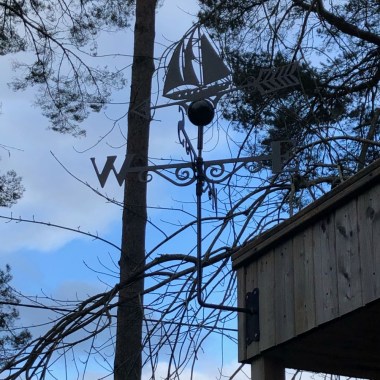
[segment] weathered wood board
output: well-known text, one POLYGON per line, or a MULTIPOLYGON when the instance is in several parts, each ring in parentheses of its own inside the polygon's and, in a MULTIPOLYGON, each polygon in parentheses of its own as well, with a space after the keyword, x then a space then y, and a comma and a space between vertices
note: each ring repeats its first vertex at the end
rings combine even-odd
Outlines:
POLYGON ((321 371, 325 367, 328 372, 365 377, 373 376, 380 367, 380 329, 373 322, 380 314, 380 160, 345 182, 295 216, 259 237, 241 249, 233 258, 234 269, 238 271, 238 301, 240 307, 244 307, 245 293, 257 287, 260 292, 260 341, 249 344, 245 341, 245 315, 239 315, 239 360, 245 362, 259 361, 261 357, 281 359, 285 366, 321 371), (299 355, 288 354, 288 347, 299 355))

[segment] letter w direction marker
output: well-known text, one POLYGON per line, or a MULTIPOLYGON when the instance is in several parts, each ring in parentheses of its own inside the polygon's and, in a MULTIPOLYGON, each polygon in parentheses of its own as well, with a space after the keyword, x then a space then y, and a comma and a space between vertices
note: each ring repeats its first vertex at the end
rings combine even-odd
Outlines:
POLYGON ((114 164, 117 156, 107 156, 107 160, 101 173, 99 171, 97 165, 96 167, 95 158, 91 158, 92 163, 96 172, 98 179, 102 188, 104 187, 109 175, 112 171, 115 175, 118 182, 121 187, 125 179, 126 175, 130 170, 131 164, 135 155, 133 154, 127 154, 122 166, 119 172, 115 169, 114 164))

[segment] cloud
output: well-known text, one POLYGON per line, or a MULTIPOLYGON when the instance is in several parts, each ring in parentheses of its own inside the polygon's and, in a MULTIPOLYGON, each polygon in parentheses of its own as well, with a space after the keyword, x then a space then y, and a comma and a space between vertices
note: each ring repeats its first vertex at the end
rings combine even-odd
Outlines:
MULTIPOLYGON (((110 177, 105 188, 101 190, 89 157, 96 157, 99 168, 108 155, 117 155, 118 159, 115 165, 121 165, 125 152, 126 119, 121 120, 119 124, 107 138, 92 149, 81 154, 75 151, 84 151, 95 143, 112 128, 112 121, 108 118, 122 114, 127 106, 109 107, 105 114, 99 114, 91 117, 84 123, 89 135, 84 139, 75 139, 70 136, 62 136, 46 129, 48 121, 40 115, 40 109, 32 106, 35 88, 22 92, 14 93, 6 85, 4 80, 0 85, 0 98, 3 104, 0 119, 0 143, 18 148, 17 150, 1 151, 1 170, 14 169, 22 177, 26 192, 18 204, 11 209, 0 209, 0 215, 28 218, 81 229, 85 231, 107 233, 112 224, 121 219, 121 208, 108 203, 69 175, 52 156, 51 150, 65 167, 77 177, 102 191, 110 197, 121 201, 122 191, 115 179, 110 177)), ((71 240, 79 238, 75 234, 21 223, 4 223, 0 222, 0 234, 2 242, 1 253, 6 253, 25 248, 46 251, 58 249, 71 240)), ((170 44, 169 39, 178 40, 185 31, 186 25, 190 26, 197 7, 196 1, 180 0, 175 5, 166 3, 157 12, 157 38, 165 44, 170 44), (182 18, 184 28, 172 29, 172 19, 182 18)), ((175 143, 178 114, 174 108, 156 114, 165 121, 152 123, 150 156, 167 158, 181 151, 182 147, 175 143)), ((173 189, 172 185, 156 179, 149 184, 149 204, 169 205, 172 201, 172 195, 179 189, 173 189)), ((3 57, 4 62, 8 60, 8 66, 4 64, 3 77, 10 77, 18 74, 12 73, 8 57, 3 57)), ((119 43, 125 53, 132 52, 131 43, 126 44, 122 33, 123 43, 119 43)), ((127 91, 125 89, 122 94, 115 94, 125 100, 127 91)), ((158 54, 162 48, 157 48, 158 54)))

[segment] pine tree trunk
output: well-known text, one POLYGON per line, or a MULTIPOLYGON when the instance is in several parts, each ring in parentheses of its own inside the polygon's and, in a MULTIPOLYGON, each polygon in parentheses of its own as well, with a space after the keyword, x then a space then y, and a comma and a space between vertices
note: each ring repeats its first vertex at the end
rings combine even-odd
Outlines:
MULTIPOLYGON (((131 90, 128 120, 127 154, 136 154, 133 165, 146 167, 147 163, 149 136, 150 114, 151 85, 154 68, 153 54, 154 50, 156 0, 136 0, 136 19, 134 35, 134 54, 131 81, 131 90)), ((114 367, 114 380, 140 380, 142 367, 143 289, 144 291, 144 281, 142 277, 120 290, 117 317, 116 349, 114 367)), ((125 181, 122 235, 122 252, 120 260, 120 283, 122 284, 136 273, 140 273, 145 266, 145 234, 147 217, 146 204, 147 184, 139 181, 137 174, 129 173, 125 181)))

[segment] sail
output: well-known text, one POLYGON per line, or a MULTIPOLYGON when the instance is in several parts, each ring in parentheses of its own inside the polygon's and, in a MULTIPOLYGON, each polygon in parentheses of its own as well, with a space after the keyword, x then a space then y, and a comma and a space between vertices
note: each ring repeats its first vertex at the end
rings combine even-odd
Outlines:
POLYGON ((176 47, 169 63, 164 85, 163 93, 166 94, 170 91, 179 86, 185 84, 184 80, 181 73, 180 66, 182 61, 181 57, 183 41, 181 41, 176 47))
POLYGON ((184 84, 191 85, 199 85, 199 81, 195 73, 194 68, 192 63, 195 58, 196 58, 193 51, 193 38, 195 31, 194 29, 188 41, 186 48, 184 52, 184 65, 183 70, 184 84))
POLYGON ((216 82, 229 76, 230 75, 230 71, 214 49, 213 47, 204 34, 202 34, 201 39, 202 68, 203 84, 206 85, 216 82))

